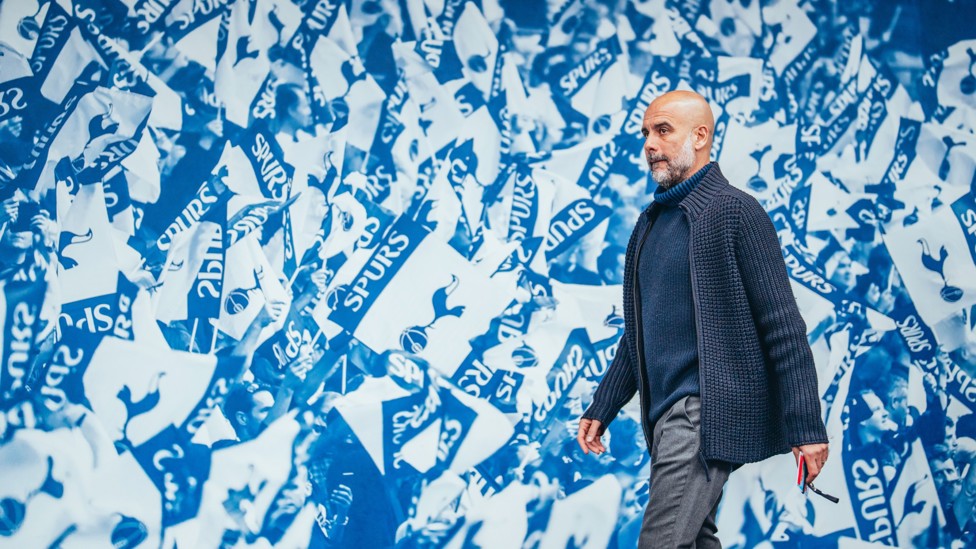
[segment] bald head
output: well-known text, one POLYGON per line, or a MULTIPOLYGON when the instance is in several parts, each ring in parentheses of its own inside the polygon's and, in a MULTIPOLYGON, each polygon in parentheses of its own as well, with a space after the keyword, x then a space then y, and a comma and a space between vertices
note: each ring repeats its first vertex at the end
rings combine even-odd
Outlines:
POLYGON ((707 100, 699 94, 691 91, 679 90, 663 94, 650 103, 645 113, 642 130, 645 140, 645 155, 655 180, 662 186, 670 187, 686 179, 708 163, 714 129, 714 118, 707 100))
POLYGON ((696 92, 683 90, 676 90, 664 94, 655 99, 649 106, 647 112, 652 112, 653 109, 669 111, 685 120, 693 131, 699 127, 704 127, 707 132, 708 140, 710 145, 714 127, 714 119, 712 111, 706 99, 696 92))

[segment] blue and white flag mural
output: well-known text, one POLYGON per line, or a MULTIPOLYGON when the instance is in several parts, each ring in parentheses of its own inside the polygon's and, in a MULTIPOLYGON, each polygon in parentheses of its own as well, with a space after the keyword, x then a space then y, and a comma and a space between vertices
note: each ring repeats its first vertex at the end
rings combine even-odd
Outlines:
POLYGON ((670 89, 693 89, 709 99, 716 119, 714 155, 733 184, 757 197, 773 219, 816 361, 833 456, 817 485, 840 498, 838 505, 798 492, 789 455, 742 467, 731 476, 717 519, 724 546, 971 547, 976 543, 976 19, 974 0, 847 2, 836 0, 0 0, 0 547, 635 547, 648 492, 649 465, 636 400, 621 411, 610 430, 609 453, 584 457, 575 442, 576 422, 615 354, 622 329, 621 276, 627 237, 654 190, 641 153, 640 123, 648 103, 670 89))

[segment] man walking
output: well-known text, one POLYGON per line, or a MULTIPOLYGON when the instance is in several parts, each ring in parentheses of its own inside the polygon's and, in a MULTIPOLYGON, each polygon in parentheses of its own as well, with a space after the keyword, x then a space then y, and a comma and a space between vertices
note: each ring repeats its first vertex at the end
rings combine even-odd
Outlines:
POLYGON ((691 91, 673 91, 656 98, 645 111, 642 130, 646 160, 659 187, 650 206, 640 215, 627 247, 623 280, 625 328, 614 358, 580 422, 577 440, 585 453, 606 451, 600 438, 623 405, 639 392, 644 433, 652 459, 651 489, 639 540, 639 547, 720 547, 715 518, 724 485, 734 467, 791 451, 804 454, 812 483, 828 457, 827 437, 821 414, 816 372, 804 325, 792 293, 775 230, 766 212, 753 197, 731 186, 716 163, 709 162, 715 120, 706 99, 691 91))

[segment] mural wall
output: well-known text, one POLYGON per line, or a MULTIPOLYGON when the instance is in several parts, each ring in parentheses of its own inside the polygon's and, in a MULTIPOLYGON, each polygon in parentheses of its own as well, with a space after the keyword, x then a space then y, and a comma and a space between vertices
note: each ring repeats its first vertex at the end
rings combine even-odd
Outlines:
POLYGON ((625 241, 653 191, 641 151, 640 120, 651 99, 672 88, 696 89, 711 101, 717 121, 714 155, 731 181, 757 197, 773 219, 816 359, 833 456, 816 485, 841 503, 799 493, 790 455, 741 468, 728 483, 718 521, 724 546, 973 546, 976 493, 976 69, 976 2, 969 0, 830 1, 826 0, 2 0, 0 11, 0 546, 17 547, 389 547, 634 547, 647 497, 649 465, 635 400, 611 425, 608 454, 584 457, 574 440, 577 419, 613 356, 622 327, 620 284, 625 241))

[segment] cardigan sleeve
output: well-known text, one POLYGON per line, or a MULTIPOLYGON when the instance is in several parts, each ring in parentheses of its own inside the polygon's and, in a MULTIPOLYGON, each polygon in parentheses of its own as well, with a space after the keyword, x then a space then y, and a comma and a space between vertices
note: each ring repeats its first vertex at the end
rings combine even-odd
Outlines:
POLYGON ((625 330, 618 343, 617 351, 609 367, 594 394, 593 401, 583 414, 583 418, 599 420, 604 428, 612 422, 621 408, 633 397, 637 390, 637 381, 634 368, 630 359, 628 332, 625 330))
POLYGON ((758 334, 772 379, 770 390, 777 392, 777 400, 781 403, 787 441, 792 446, 828 442, 827 435, 822 418, 817 376, 812 353, 806 335, 806 327, 793 295, 778 238, 769 216, 755 200, 743 200, 738 237, 736 241, 736 257, 758 334))

